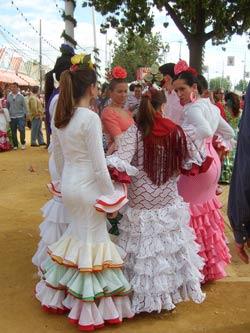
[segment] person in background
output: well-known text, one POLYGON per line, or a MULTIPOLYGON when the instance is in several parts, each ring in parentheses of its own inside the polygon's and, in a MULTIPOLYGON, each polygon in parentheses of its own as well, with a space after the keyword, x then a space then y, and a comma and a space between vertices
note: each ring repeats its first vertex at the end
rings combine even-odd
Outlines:
POLYGON ((141 100, 142 94, 142 88, 141 84, 137 83, 136 84, 132 84, 134 85, 133 89, 133 93, 129 94, 125 105, 125 109, 129 110, 132 114, 133 117, 136 118, 141 100))
POLYGON ((3 106, 5 104, 3 103, 4 95, 3 91, 0 87, 0 152, 7 151, 11 149, 12 147, 9 140, 8 135, 8 131, 10 120, 8 109, 3 106))
POLYGON ((8 95, 7 100, 7 107, 9 111, 11 120, 10 125, 12 134, 12 138, 14 147, 14 151, 18 149, 17 129, 18 130, 19 130, 20 135, 21 147, 22 151, 26 148, 25 143, 26 145, 25 136, 25 129, 26 119, 27 109, 24 97, 19 91, 19 87, 18 83, 13 83, 12 88, 12 92, 8 95))
POLYGON ((245 250, 246 247, 250 248, 250 179, 249 175, 250 165, 250 138, 249 134, 250 128, 250 82, 246 94, 244 110, 242 114, 238 136, 238 139, 235 158, 230 187, 228 203, 228 215, 234 234, 236 251, 241 260, 246 263, 249 263, 249 256, 245 250))
POLYGON ((221 116, 226 120, 226 115, 224 107, 224 91, 221 89, 216 89, 218 90, 214 91, 213 95, 215 103, 215 105, 219 108, 221 116))
POLYGON ((167 101, 165 106, 164 115, 167 119, 168 118, 177 124, 180 124, 182 115, 182 110, 183 108, 180 103, 179 98, 174 90, 173 85, 173 79, 175 76, 174 72, 174 68, 175 64, 173 63, 167 63, 159 67, 159 71, 163 74, 164 78, 162 83, 162 87, 165 92, 166 97, 167 101))
POLYGON ((103 83, 101 88, 101 92, 100 96, 98 96, 97 100, 97 104, 99 116, 101 116, 103 109, 108 105, 110 100, 109 93, 109 87, 108 83, 103 83))
POLYGON ((39 87, 36 86, 32 88, 32 92, 30 97, 28 101, 29 109, 29 113, 31 124, 31 147, 37 147, 41 145, 42 146, 46 145, 44 141, 42 130, 42 120, 44 112, 44 110, 41 101, 38 97, 39 87))

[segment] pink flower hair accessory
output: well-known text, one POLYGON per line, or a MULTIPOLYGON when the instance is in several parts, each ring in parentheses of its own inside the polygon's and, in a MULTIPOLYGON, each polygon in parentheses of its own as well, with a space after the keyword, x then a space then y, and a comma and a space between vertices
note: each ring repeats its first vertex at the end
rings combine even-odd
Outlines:
POLYGON ((180 59, 178 63, 174 66, 174 71, 175 75, 177 75, 181 73, 182 72, 187 71, 189 67, 187 63, 186 62, 186 61, 180 59))
POLYGON ((175 75, 177 75, 183 72, 190 72, 193 76, 197 76, 198 74, 198 73, 195 68, 188 66, 188 63, 187 65, 186 61, 180 59, 178 63, 175 65, 174 70, 175 75))

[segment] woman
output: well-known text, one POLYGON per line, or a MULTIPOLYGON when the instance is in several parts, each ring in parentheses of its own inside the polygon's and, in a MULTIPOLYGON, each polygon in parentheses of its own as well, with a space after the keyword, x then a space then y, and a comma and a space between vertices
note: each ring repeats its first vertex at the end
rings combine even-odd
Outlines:
MULTIPOLYGON (((41 239, 38 245, 37 250, 32 259, 33 264, 38 267, 39 270, 43 270, 46 261, 48 257, 48 246, 57 241, 63 234, 67 228, 70 222, 70 218, 68 213, 64 206, 61 198, 60 179, 55 166, 54 155, 53 141, 52 139, 48 147, 49 157, 49 170, 51 182, 48 185, 49 191, 53 194, 53 198, 48 201, 42 208, 42 212, 44 220, 39 226, 41 239)), ((61 47, 61 55, 56 62, 53 70, 46 75, 45 90, 46 117, 47 121, 47 129, 51 130, 50 127, 50 120, 53 119, 59 95, 59 89, 54 87, 54 75, 58 82, 63 71, 70 68, 72 55, 74 55, 74 50, 67 45, 63 44, 61 47)))
POLYGON ((5 106, 4 100, 3 96, 4 97, 2 89, 0 87, 0 152, 2 152, 10 150, 12 147, 9 140, 8 136, 8 132, 10 120, 10 116, 8 110, 5 106))
POLYGON ((42 127, 42 119, 44 111, 43 108, 41 101, 38 96, 39 87, 36 86, 32 88, 32 93, 28 100, 28 104, 29 114, 31 122, 31 145, 32 147, 36 147, 40 145, 46 145, 44 142, 43 135, 41 127, 42 127))
MULTIPOLYGON (((168 310, 172 310, 178 302, 190 299, 198 303, 202 302, 205 297, 200 288, 202 277, 200 271, 204 265, 198 254, 198 245, 194 242, 195 235, 189 224, 190 216, 188 206, 178 194, 177 187, 177 180, 182 166, 186 157, 186 140, 182 129, 169 120, 162 117, 166 101, 165 93, 150 89, 149 93, 143 96, 139 109, 137 122, 138 126, 132 125, 122 137, 119 143, 118 151, 106 158, 111 174, 115 174, 117 180, 128 182, 128 176, 132 176, 132 182, 128 190, 129 202, 119 226, 120 232, 118 239, 118 245, 128 253, 125 262, 126 273, 133 289, 132 304, 134 313, 168 310)), ((188 142, 188 147, 193 147, 192 143, 188 142)))
POLYGON ((112 154, 117 148, 119 139, 124 131, 125 132, 134 122, 131 113, 124 109, 124 107, 127 97, 127 92, 128 88, 127 84, 125 80, 127 76, 126 71, 121 67, 117 66, 112 69, 112 79, 109 86, 111 102, 103 111, 101 115, 101 119, 104 127, 104 132, 107 136, 108 146, 108 154, 112 154))
MULTIPOLYGON (((227 121, 234 131, 234 136, 235 140, 237 140, 238 128, 240 117, 240 100, 239 96, 232 92, 225 94, 225 103, 226 117, 227 121)), ((236 148, 229 152, 225 157, 223 162, 220 180, 221 184, 222 183, 230 184, 232 173, 234 161, 235 156, 236 148)))
POLYGON ((220 115, 219 109, 211 103, 210 98, 197 98, 198 93, 201 94, 196 75, 191 67, 190 69, 185 62, 181 61, 175 66, 176 76, 174 83, 175 90, 179 96, 181 104, 184 106, 183 111, 182 127, 186 129, 186 134, 192 137, 202 156, 206 158, 204 163, 198 167, 194 165, 191 174, 181 175, 178 185, 179 194, 183 197, 185 202, 189 203, 191 216, 190 224, 194 228, 196 235, 196 241, 201 245, 200 254, 205 259, 205 265, 203 270, 204 278, 204 282, 210 281, 222 278, 226 276, 225 267, 230 261, 230 256, 228 248, 225 242, 224 226, 224 222, 220 211, 221 205, 216 196, 216 190, 221 166, 219 158, 213 147, 212 140, 215 135, 224 140, 224 145, 228 144, 228 148, 233 137, 233 130, 220 115), (205 150, 200 148, 205 144, 205 150))
MULTIPOLYGON (((108 205, 109 211, 115 202, 122 201, 116 195, 106 164, 102 144, 102 138, 101 123, 97 114, 89 109, 90 100, 96 96, 97 90, 96 83, 97 77, 88 56, 83 56, 80 61, 62 74, 60 81, 60 92, 52 131, 55 160, 58 173, 62 178, 62 196, 64 204, 70 214, 72 221, 64 235, 55 243, 49 246, 50 258, 47 262, 41 282, 37 285, 37 297, 48 311, 69 311, 69 318, 72 323, 78 323, 80 330, 91 330, 104 326, 104 321, 113 324, 120 323, 124 317, 133 317, 129 299, 127 295, 130 291, 130 287, 121 270, 123 262, 115 246, 110 240, 106 225, 106 215, 102 212, 98 212, 94 207, 96 200, 102 196, 108 196, 108 205)), ((105 206, 105 197, 99 201, 105 206)))

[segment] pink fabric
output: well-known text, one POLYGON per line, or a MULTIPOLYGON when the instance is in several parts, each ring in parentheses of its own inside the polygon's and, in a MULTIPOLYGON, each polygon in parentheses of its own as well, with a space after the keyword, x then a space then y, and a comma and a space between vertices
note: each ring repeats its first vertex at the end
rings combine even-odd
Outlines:
POLYGON ((169 91, 165 92, 165 93, 167 100, 166 106, 164 111, 164 115, 167 119, 168 118, 177 124, 180 125, 181 121, 183 106, 181 106, 179 99, 179 98, 174 90, 173 89, 170 93, 169 91))
POLYGON ((8 136, 6 132, 0 130, 0 152, 7 151, 11 149, 12 147, 9 141, 8 136))
POLYGON ((109 135, 109 146, 113 142, 115 137, 120 135, 128 129, 134 122, 134 121, 130 113, 126 113, 126 115, 120 113, 115 111, 111 108, 107 107, 103 110, 101 118, 104 128, 104 133, 109 135))
POLYGON ((190 225, 193 227, 196 234, 196 240, 201 246, 200 255, 205 259, 205 265, 203 270, 204 278, 204 282, 219 279, 226 276, 225 267, 230 261, 231 256, 225 241, 224 228, 224 222, 220 211, 221 205, 216 195, 217 184, 220 176, 221 164, 218 156, 212 144, 212 138, 208 138, 206 142, 207 155, 213 157, 213 161, 207 172, 199 174, 195 176, 189 176, 181 175, 178 184, 178 188, 179 194, 183 197, 186 202, 190 203, 190 212, 191 216, 190 225))

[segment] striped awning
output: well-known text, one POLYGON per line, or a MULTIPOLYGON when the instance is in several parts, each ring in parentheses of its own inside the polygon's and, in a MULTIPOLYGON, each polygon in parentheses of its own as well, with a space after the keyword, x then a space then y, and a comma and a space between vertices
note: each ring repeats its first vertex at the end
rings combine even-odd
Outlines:
POLYGON ((12 83, 16 82, 17 83, 21 86, 37 86, 39 85, 37 81, 36 81, 30 77, 24 74, 18 73, 16 73, 13 71, 8 70, 0 69, 0 82, 7 83, 12 83))

